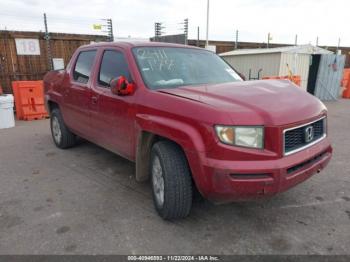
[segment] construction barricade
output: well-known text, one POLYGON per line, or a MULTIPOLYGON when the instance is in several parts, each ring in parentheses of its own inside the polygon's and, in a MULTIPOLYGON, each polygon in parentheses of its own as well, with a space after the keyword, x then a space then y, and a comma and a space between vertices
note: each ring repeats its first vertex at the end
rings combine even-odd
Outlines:
POLYGON ((292 75, 294 76, 270 76, 264 77, 261 79, 266 80, 278 79, 282 79, 286 80, 285 79, 289 80, 295 84, 300 87, 301 85, 301 77, 297 75, 292 75))
POLYGON ((46 118, 48 117, 48 113, 46 111, 44 103, 43 81, 13 81, 12 84, 13 91, 15 99, 16 117, 20 120, 36 120, 46 118))

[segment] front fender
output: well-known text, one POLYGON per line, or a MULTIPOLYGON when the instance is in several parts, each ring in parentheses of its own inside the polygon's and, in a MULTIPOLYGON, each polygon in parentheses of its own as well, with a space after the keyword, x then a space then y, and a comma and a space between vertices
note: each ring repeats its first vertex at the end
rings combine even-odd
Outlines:
POLYGON ((147 150, 144 150, 140 144, 144 142, 140 137, 142 137, 142 133, 145 132, 160 136, 168 139, 176 143, 181 146, 185 154, 189 164, 193 178, 198 190, 204 195, 209 184, 208 178, 204 176, 203 167, 205 160, 204 156, 206 151, 210 148, 211 139, 203 139, 211 136, 209 127, 207 131, 205 127, 200 131, 198 126, 197 128, 187 123, 165 117, 142 114, 144 115, 136 115, 136 122, 138 131, 136 141, 138 141, 137 149, 136 170, 136 177, 137 181, 144 181, 148 179, 149 159, 151 142, 146 140, 147 150))
POLYGON ((142 114, 136 116, 136 122, 137 128, 140 132, 145 131, 164 137, 175 142, 181 146, 184 151, 190 151, 205 152, 206 150, 202 135, 198 130, 189 124, 166 117, 142 114))

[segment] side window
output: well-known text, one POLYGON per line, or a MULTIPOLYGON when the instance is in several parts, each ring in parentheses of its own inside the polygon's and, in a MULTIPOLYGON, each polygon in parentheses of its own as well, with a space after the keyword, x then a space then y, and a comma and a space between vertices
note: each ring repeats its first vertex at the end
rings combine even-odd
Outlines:
POLYGON ((73 73, 73 79, 78 82, 81 83, 86 84, 90 78, 91 72, 92 67, 96 53, 96 50, 91 51, 81 51, 77 59, 73 73))
POLYGON ((106 50, 103 55, 98 79, 98 83, 103 86, 108 87, 110 82, 112 78, 117 78, 120 76, 125 76, 128 80, 130 77, 129 72, 126 60, 123 53, 122 53, 118 51, 106 50))

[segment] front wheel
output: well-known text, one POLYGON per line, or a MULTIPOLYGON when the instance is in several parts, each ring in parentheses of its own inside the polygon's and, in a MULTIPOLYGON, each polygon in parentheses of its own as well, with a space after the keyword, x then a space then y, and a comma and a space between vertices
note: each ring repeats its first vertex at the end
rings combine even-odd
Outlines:
POLYGON ((153 149, 152 147, 150 170, 152 183, 154 204, 159 215, 164 219, 169 220, 187 217, 190 212, 192 204, 192 182, 190 170, 185 156, 180 147, 173 143, 168 141, 161 141, 154 144, 153 149))
POLYGON ((53 140, 56 146, 62 149, 65 149, 74 146, 76 143, 76 137, 68 128, 65 124, 62 117, 60 110, 56 108, 51 111, 50 120, 51 131, 53 140))

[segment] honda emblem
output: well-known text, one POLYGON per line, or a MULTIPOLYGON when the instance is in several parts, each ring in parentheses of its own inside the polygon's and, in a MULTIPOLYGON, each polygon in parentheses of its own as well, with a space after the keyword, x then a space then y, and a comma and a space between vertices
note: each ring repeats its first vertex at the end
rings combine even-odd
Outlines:
POLYGON ((306 127, 304 131, 305 133, 304 132, 305 136, 305 142, 308 143, 312 141, 314 137, 314 131, 313 126, 310 126, 306 127))

